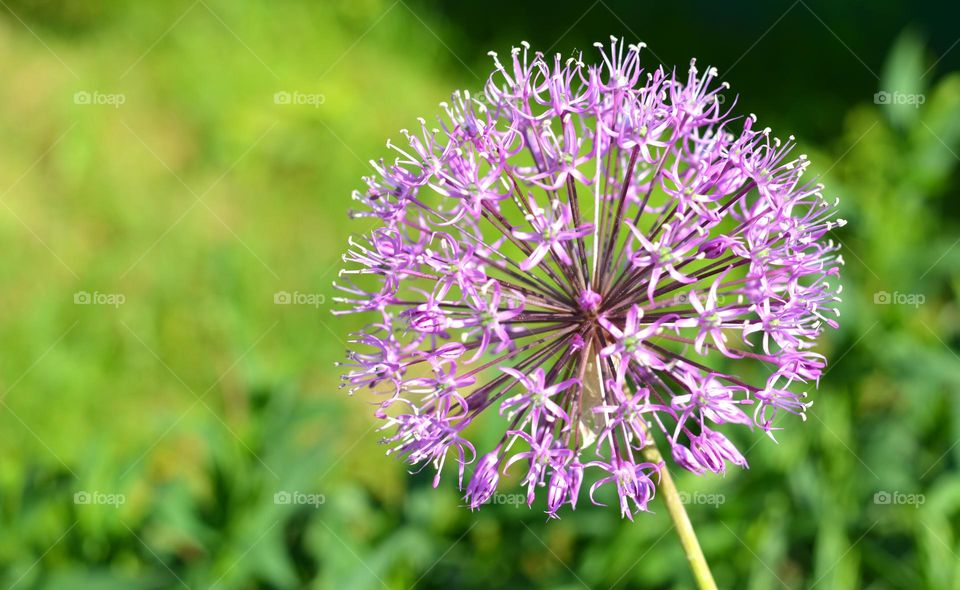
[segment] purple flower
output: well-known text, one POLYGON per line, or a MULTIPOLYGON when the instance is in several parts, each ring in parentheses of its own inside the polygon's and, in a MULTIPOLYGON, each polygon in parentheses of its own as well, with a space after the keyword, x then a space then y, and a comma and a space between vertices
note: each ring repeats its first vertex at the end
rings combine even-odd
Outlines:
POLYGON ((566 412, 551 398, 580 383, 575 379, 569 379, 553 385, 546 385, 546 373, 543 368, 536 369, 528 376, 514 369, 506 367, 500 367, 501 371, 514 378, 525 388, 526 392, 515 395, 503 401, 501 405, 500 414, 506 414, 509 420, 518 415, 522 417, 519 426, 524 426, 528 422, 532 421, 532 429, 536 433, 541 417, 547 423, 552 424, 561 420, 569 425, 570 419, 566 412))
POLYGON ((487 502, 496 491, 499 480, 499 466, 502 459, 500 446, 484 455, 478 462, 466 490, 465 498, 471 509, 476 509, 487 502))
POLYGON ((772 436, 790 414, 802 417, 809 404, 801 388, 817 384, 827 361, 812 349, 826 327, 836 327, 841 255, 827 233, 842 224, 820 186, 805 180, 806 156, 792 156, 794 140, 778 141, 752 117, 740 118, 718 100, 717 70, 691 65, 685 76, 659 67, 645 72, 640 63, 641 48, 613 40, 594 65, 533 53, 526 44, 514 49, 506 66, 494 53, 494 68, 481 97, 455 92, 435 126, 422 119, 392 160, 377 160, 351 215, 369 219, 376 226, 365 238, 352 238, 338 282, 340 312, 368 315, 370 323, 352 338, 342 382, 349 390, 372 398, 390 450, 420 469, 431 465, 439 473, 449 460, 457 464, 458 480, 468 474, 465 499, 472 510, 491 500, 507 467, 523 464, 528 503, 543 496, 548 517, 556 517, 564 506, 576 507, 585 477, 591 499, 606 486, 616 493, 624 518, 646 509, 665 465, 639 461, 635 456, 659 441, 675 465, 695 473, 723 473, 730 464, 745 467, 748 461, 720 429, 756 428, 772 436), (467 428, 476 421, 497 421, 502 436, 477 459, 467 428), (760 363, 772 374, 766 382, 750 383, 738 367, 760 363))
POLYGON ((654 301, 660 278, 666 275, 678 282, 684 284, 696 282, 696 280, 679 272, 677 266, 681 263, 689 263, 693 257, 685 255, 703 240, 696 232, 685 229, 674 230, 684 227, 682 223, 675 226, 667 223, 663 224, 664 231, 660 233, 655 243, 650 241, 642 232, 627 220, 625 224, 642 248, 630 257, 633 266, 648 273, 646 293, 650 302, 654 301))
POLYGON ((744 389, 737 386, 725 386, 712 375, 698 375, 686 373, 679 375, 680 382, 689 393, 674 396, 671 401, 671 405, 679 414, 677 421, 682 425, 687 417, 694 415, 699 419, 702 426, 704 418, 716 424, 735 423, 749 425, 752 421, 739 406, 749 403, 750 399, 744 399, 744 389))
POLYGON ((574 452, 557 441, 549 429, 544 428, 535 430, 536 434, 532 435, 522 431, 508 431, 507 435, 524 441, 529 445, 529 450, 516 452, 506 463, 504 471, 514 464, 520 461, 526 461, 528 465, 528 471, 522 482, 527 486, 527 497, 528 505, 533 503, 535 496, 535 488, 543 485, 548 468, 561 469, 570 462, 574 452))
POLYGON ((529 202, 529 209, 533 212, 526 215, 526 219, 533 228, 534 232, 517 230, 511 231, 514 237, 525 242, 537 244, 527 259, 520 263, 519 268, 524 271, 528 271, 540 263, 549 252, 565 265, 571 265, 571 260, 564 243, 589 235, 592 231, 592 226, 587 225, 569 229, 573 218, 569 204, 562 204, 558 201, 553 201, 550 205, 550 209, 543 209, 538 207, 535 201, 531 198, 529 202))
POLYGON ((704 426, 700 435, 690 435, 690 449, 693 456, 699 464, 712 471, 719 473, 724 473, 727 460, 741 467, 747 467, 747 461, 731 442, 723 435, 704 426))
POLYGON ((609 442, 613 440, 616 434, 623 430, 629 431, 632 436, 634 447, 638 450, 642 449, 648 443, 647 422, 642 414, 668 410, 650 402, 650 390, 641 387, 631 396, 623 393, 619 384, 610 381, 607 387, 612 403, 608 405, 599 405, 594 408, 594 412, 603 416, 605 426, 600 436, 602 440, 605 436, 609 442))
POLYGON ((588 464, 602 469, 608 474, 600 478, 591 486, 590 491, 591 502, 599 504, 594 498, 595 491, 601 486, 608 483, 615 484, 620 503, 621 516, 632 519, 634 513, 640 511, 646 511, 648 502, 652 499, 655 493, 655 484, 650 476, 650 472, 657 473, 661 467, 652 463, 635 464, 629 460, 618 458, 609 463, 599 461, 588 464))
POLYGON ((634 304, 627 313, 624 320, 623 329, 619 328, 616 324, 604 317, 599 318, 600 325, 605 329, 608 336, 613 342, 600 350, 601 357, 618 359, 617 383, 622 383, 631 363, 635 365, 639 370, 645 372, 649 369, 656 369, 661 370, 666 368, 664 361, 652 348, 644 344, 650 337, 659 333, 664 318, 649 324, 642 324, 643 310, 634 304))
POLYGON ((454 320, 454 326, 465 329, 464 334, 465 340, 477 335, 479 339, 476 353, 471 360, 475 360, 485 352, 493 340, 498 340, 494 351, 498 353, 510 346, 512 341, 507 328, 509 322, 521 314, 523 305, 516 300, 509 302, 502 302, 500 283, 491 280, 484 287, 480 293, 474 293, 461 298, 469 311, 460 319, 454 320))
POLYGON ((571 508, 575 509, 583 476, 583 465, 575 461, 568 461, 566 465, 554 468, 548 487, 547 508, 546 512, 550 518, 559 518, 557 511, 565 504, 570 504, 571 508))

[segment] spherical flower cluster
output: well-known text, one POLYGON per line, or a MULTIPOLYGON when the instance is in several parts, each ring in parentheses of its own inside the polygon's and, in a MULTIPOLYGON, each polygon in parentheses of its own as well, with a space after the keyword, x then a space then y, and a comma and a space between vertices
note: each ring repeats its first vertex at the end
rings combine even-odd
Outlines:
POLYGON ((352 391, 370 391, 390 450, 415 466, 436 468, 435 486, 446 463, 455 466, 468 505, 474 509, 490 500, 505 474, 517 474, 530 502, 545 488, 547 515, 577 504, 586 470, 591 501, 605 485, 615 489, 625 518, 648 508, 664 463, 643 461, 643 447, 659 443, 678 466, 698 474, 747 465, 745 457, 720 430, 740 425, 772 433, 784 412, 803 416, 808 404, 795 384, 818 383, 826 359, 811 349, 825 326, 836 327, 840 255, 826 233, 844 222, 831 220, 836 205, 823 199, 820 185, 800 181, 808 164, 804 154, 792 158, 793 139, 783 142, 757 126, 755 116, 736 117, 713 68, 700 72, 692 61, 687 75, 641 68, 639 47, 613 39, 595 66, 515 48, 507 65, 498 60, 481 96, 456 92, 436 126, 421 120, 417 133, 403 132, 407 142, 392 162, 378 161, 352 215, 374 221, 374 230, 352 242, 338 281, 340 313, 365 313, 371 322, 353 338, 343 382, 352 391), (467 428, 476 420, 501 420, 504 434, 491 448, 476 449, 467 428))

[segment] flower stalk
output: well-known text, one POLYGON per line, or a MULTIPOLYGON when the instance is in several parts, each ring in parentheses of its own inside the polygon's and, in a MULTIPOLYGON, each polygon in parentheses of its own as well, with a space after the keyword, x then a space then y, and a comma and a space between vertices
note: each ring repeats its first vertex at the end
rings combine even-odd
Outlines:
MULTIPOLYGON (((659 472, 659 482, 658 489, 664 500, 697 584, 699 590, 717 590, 717 587, 677 488, 669 472, 668 468, 664 465, 659 472)), ((651 437, 647 446, 643 449, 642 454, 647 461, 654 463, 664 463, 663 458, 651 437)))

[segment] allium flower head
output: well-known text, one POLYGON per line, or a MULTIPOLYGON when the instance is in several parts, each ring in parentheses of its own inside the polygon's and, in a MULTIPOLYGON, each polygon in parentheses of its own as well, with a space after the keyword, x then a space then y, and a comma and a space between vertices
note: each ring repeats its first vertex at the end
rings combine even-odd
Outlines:
POLYGON ((351 391, 372 391, 389 450, 417 466, 440 470, 451 463, 472 509, 488 501, 508 474, 526 488, 528 503, 544 491, 548 515, 577 502, 586 470, 591 501, 601 487, 614 489, 625 517, 647 508, 664 465, 641 460, 642 447, 658 443, 679 466, 695 473, 724 472, 728 465, 747 466, 745 457, 721 431, 745 426, 771 433, 783 412, 803 416, 808 403, 798 389, 819 379, 826 360, 812 349, 825 325, 836 327, 840 255, 825 234, 844 222, 831 220, 835 205, 824 200, 820 186, 803 180, 808 161, 750 117, 736 117, 713 68, 700 71, 692 61, 687 74, 640 67, 640 47, 613 39, 596 65, 531 52, 525 42, 505 64, 492 53, 495 67, 480 97, 457 91, 434 126, 422 120, 416 133, 403 131, 407 144, 393 161, 376 161, 353 216, 371 220, 375 226, 363 239, 353 239, 339 280, 341 313, 365 313, 370 325, 354 336, 344 381, 351 391), (476 449, 468 427, 481 420, 500 421, 503 435, 491 448, 476 449))

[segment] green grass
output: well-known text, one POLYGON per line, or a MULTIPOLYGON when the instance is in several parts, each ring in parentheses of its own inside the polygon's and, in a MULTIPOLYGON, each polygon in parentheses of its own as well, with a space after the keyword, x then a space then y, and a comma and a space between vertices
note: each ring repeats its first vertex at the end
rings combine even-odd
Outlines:
MULTIPOLYGON (((445 48, 443 23, 387 2, 204 2, 196 3, 11 3, 0 19, 0 133, 0 303, 0 384, 0 586, 22 588, 256 588, 487 587, 690 587, 691 581, 662 505, 630 526, 611 510, 587 507, 547 525, 541 512, 501 504, 474 514, 462 508, 450 476, 436 489, 381 453, 366 404, 339 393, 337 368, 347 334, 362 319, 331 316, 332 284, 348 235, 366 226, 347 219, 350 191, 360 187, 367 159, 386 155, 385 139, 433 114, 452 88, 481 84, 445 48), (272 496, 283 489, 324 495, 318 508, 275 504, 272 496), (72 494, 82 490, 125 495, 120 507, 76 505, 72 494), (324 95, 321 106, 274 104, 277 91, 324 95), (323 295, 319 307, 274 304, 280 291, 323 295), (75 104, 76 92, 123 94, 121 106, 75 104), (76 305, 77 292, 123 295, 123 305, 76 305)), ((957 282, 957 159, 960 142, 960 78, 940 79, 918 111, 853 105, 834 141, 807 149, 851 223, 835 237, 846 245, 844 327, 822 346, 833 362, 808 423, 790 422, 776 445, 758 434, 740 436, 752 469, 724 477, 678 477, 680 489, 724 496, 722 506, 691 505, 691 515, 722 588, 960 588, 957 539, 960 438, 957 282), (927 301, 918 308, 873 303, 877 291, 922 293, 927 301), (883 490, 925 494, 921 507, 874 504, 873 495, 883 490)), ((915 85, 925 67, 916 41, 904 37, 884 79, 915 85)))

